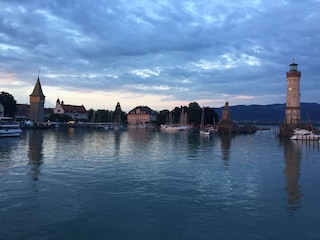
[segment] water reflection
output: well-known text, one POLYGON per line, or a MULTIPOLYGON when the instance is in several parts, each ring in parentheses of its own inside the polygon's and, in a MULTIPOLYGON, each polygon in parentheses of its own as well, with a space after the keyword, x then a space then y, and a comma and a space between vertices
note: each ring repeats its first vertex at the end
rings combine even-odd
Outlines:
MULTIPOLYGON (((196 159, 198 157, 198 153, 200 145, 200 135, 198 134, 188 134, 187 137, 188 149, 187 147, 188 153, 188 157, 194 159, 196 159)), ((208 140, 208 138, 205 139, 208 140)))
POLYGON ((12 152, 13 151, 13 147, 17 145, 19 140, 18 138, 0 138, 0 174, 3 173, 4 169, 6 172, 8 167, 13 165, 12 161, 10 161, 12 152))
POLYGON ((283 140, 282 144, 284 145, 284 149, 285 167, 284 172, 286 179, 287 184, 286 188, 287 196, 288 210, 292 213, 300 208, 301 208, 301 198, 303 194, 301 190, 301 186, 299 185, 300 169, 301 152, 297 142, 293 141, 283 140))
POLYGON ((114 145, 114 158, 115 156, 117 160, 121 155, 121 144, 123 135, 127 133, 128 132, 124 132, 121 130, 117 130, 119 131, 113 131, 112 133, 114 137, 113 141, 114 145))
POLYGON ((222 158, 224 161, 224 163, 227 167, 228 165, 228 161, 230 157, 230 151, 231 143, 233 136, 231 135, 225 134, 221 134, 223 135, 219 135, 219 136, 221 143, 222 158))
POLYGON ((140 147, 140 142, 143 142, 141 143, 146 144, 148 142, 150 135, 150 133, 148 129, 138 128, 130 128, 128 131, 128 135, 129 141, 133 144, 138 146, 135 147, 140 147))
POLYGON ((43 131, 41 130, 33 130, 30 132, 29 139, 29 152, 28 150, 29 165, 31 165, 32 178, 35 182, 39 180, 40 168, 43 162, 43 154, 42 150, 43 146, 43 131))

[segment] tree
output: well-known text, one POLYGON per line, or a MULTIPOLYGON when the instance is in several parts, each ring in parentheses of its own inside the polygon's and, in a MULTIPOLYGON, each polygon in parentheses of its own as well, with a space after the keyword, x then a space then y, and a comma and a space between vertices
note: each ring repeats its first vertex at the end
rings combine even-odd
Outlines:
POLYGON ((172 111, 172 123, 173 123, 175 124, 180 122, 181 109, 179 107, 175 107, 172 111))
POLYGON ((206 107, 204 109, 204 124, 214 125, 219 121, 219 117, 217 113, 212 109, 214 108, 206 107))
POLYGON ((14 117, 16 112, 16 101, 12 95, 6 92, 1 92, 0 95, 0 103, 3 105, 4 109, 4 116, 10 117, 14 117))
POLYGON ((93 119, 95 118, 93 118, 94 110, 91 108, 92 109, 88 110, 88 120, 91 121, 93 119))
POLYGON ((167 110, 161 110, 157 115, 157 121, 159 124, 163 124, 170 123, 169 120, 169 114, 170 114, 169 110, 165 109, 167 110))
POLYGON ((111 114, 109 110, 97 110, 95 113, 95 122, 110 122, 111 120, 111 114))
POLYGON ((197 102, 191 102, 193 103, 189 103, 188 119, 189 123, 193 123, 195 125, 199 125, 201 120, 201 108, 197 102))

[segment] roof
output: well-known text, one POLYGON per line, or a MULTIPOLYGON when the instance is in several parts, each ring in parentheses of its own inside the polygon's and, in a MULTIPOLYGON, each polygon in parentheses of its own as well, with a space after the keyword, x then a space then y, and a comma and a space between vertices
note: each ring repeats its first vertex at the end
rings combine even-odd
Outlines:
POLYGON ((16 107, 19 108, 27 108, 25 109, 30 108, 30 105, 28 104, 18 104, 17 102, 16 107))
POLYGON ((155 114, 155 113, 152 109, 147 106, 138 106, 136 107, 130 111, 129 110, 129 114, 155 114))
POLYGON ((25 111, 23 112, 28 112, 30 108, 30 105, 28 104, 16 104, 16 112, 20 112, 25 111))
POLYGON ((71 105, 62 105, 64 111, 68 113, 74 112, 81 113, 85 113, 87 112, 84 106, 83 105, 79 106, 71 105))
POLYGON ((42 90, 40 81, 39 76, 38 78, 33 91, 31 95, 29 96, 38 96, 45 97, 45 95, 44 95, 42 90))

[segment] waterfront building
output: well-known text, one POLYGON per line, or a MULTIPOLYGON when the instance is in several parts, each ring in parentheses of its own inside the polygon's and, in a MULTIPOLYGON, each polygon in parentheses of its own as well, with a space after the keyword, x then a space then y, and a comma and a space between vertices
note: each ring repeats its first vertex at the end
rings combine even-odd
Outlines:
POLYGON ((34 88, 34 89, 31 95, 30 96, 30 120, 35 123, 43 122, 44 120, 44 111, 45 95, 44 95, 42 90, 40 81, 39 77, 39 75, 34 88))
POLYGON ((16 119, 23 120, 25 120, 29 119, 30 115, 30 105, 28 104, 16 104, 16 111, 15 115, 16 119))
POLYGON ((61 101, 58 98, 56 102, 56 106, 53 110, 53 113, 56 114, 62 115, 63 114, 70 116, 72 119, 77 120, 87 120, 88 116, 88 114, 84 106, 82 104, 81 106, 75 105, 68 105, 64 104, 64 101, 59 102, 61 101))
POLYGON ((293 62, 290 66, 290 71, 286 73, 287 85, 287 100, 286 105, 285 120, 285 124, 296 125, 300 124, 301 119, 300 104, 300 83, 301 73, 297 68, 298 64, 294 63, 294 60, 293 62))
POLYGON ((147 106, 138 106, 136 107, 130 111, 129 112, 127 116, 127 120, 129 125, 141 125, 151 123, 155 121, 156 121, 156 113, 152 109, 147 106))
MULTIPOLYGON (((20 121, 23 120, 29 120, 30 116, 30 105, 28 104, 16 104, 16 109, 15 118, 20 121)), ((53 109, 51 108, 44 108, 44 120, 48 119, 53 113, 53 109)))

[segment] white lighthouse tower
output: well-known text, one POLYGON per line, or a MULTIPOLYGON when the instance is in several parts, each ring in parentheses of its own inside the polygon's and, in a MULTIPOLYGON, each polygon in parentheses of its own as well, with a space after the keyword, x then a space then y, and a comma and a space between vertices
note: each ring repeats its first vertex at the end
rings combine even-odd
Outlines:
POLYGON ((285 123, 289 125, 299 125, 301 121, 300 102, 300 83, 301 73, 297 68, 298 64, 294 63, 294 59, 293 62, 290 66, 290 71, 286 73, 287 85, 287 97, 286 108, 285 119, 285 123))

